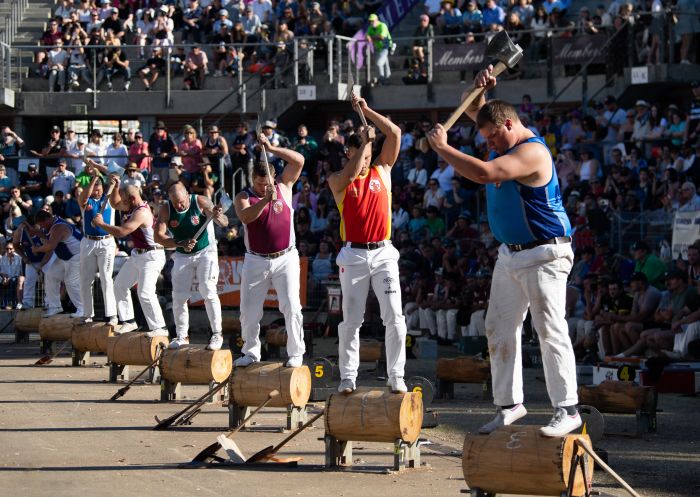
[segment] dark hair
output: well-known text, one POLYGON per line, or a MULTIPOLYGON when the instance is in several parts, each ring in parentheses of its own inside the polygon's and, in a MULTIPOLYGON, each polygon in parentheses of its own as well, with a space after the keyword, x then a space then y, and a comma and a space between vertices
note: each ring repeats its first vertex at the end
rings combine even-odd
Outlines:
POLYGON ((362 141, 361 137, 359 133, 356 133, 349 136, 346 144, 349 149, 351 147, 359 149, 362 145, 362 141))
POLYGON ((270 164, 266 167, 265 163, 261 161, 257 162, 253 168, 253 176, 263 177, 267 177, 268 171, 274 178, 275 174, 275 168, 270 164))
POLYGON ((36 213, 35 217, 35 221, 37 224, 50 219, 54 216, 46 211, 40 210, 36 213))

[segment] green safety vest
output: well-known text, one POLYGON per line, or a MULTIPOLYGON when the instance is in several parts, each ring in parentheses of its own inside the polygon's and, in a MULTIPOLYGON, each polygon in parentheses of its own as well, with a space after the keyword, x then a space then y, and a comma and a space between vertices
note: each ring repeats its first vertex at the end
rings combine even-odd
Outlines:
MULTIPOLYGON (((173 205, 171 201, 168 201, 169 211, 169 229, 176 241, 181 241, 191 239, 200 228, 207 218, 205 214, 200 210, 197 200, 197 195, 193 194, 190 197, 190 206, 186 211, 178 212, 173 205)), ((180 253, 191 254, 198 252, 209 246, 208 230, 205 230, 200 236, 191 252, 186 252, 183 247, 179 247, 175 250, 180 253)))

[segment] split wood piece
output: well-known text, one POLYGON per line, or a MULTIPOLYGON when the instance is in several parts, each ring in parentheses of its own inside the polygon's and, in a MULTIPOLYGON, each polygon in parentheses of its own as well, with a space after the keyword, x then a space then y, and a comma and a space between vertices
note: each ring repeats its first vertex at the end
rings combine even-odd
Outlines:
POLYGON ((384 355, 384 343, 379 341, 361 340, 359 350, 359 358, 361 362, 374 362, 378 361, 382 359, 384 355))
POLYGON ((113 326, 107 323, 101 322, 95 322, 75 325, 72 330, 71 340, 74 350, 82 352, 93 352, 106 353, 108 338, 113 336, 113 326))
POLYGON ((325 410, 321 410, 321 411, 276 445, 267 447, 250 457, 245 463, 249 464, 257 462, 275 460, 274 455, 286 444, 324 415, 325 410))
POLYGON ((73 318, 68 314, 57 314, 40 320, 38 331, 42 340, 53 341, 70 341, 72 337, 72 329, 74 325, 79 322, 80 318, 73 318))
POLYGON ((265 336, 265 340, 268 345, 278 347, 286 347, 287 341, 287 333, 285 328, 281 327, 271 327, 266 330, 265 336))
POLYGON ((491 372, 489 362, 472 356, 465 356, 450 359, 446 358, 438 358, 436 365, 436 377, 440 380, 456 383, 480 383, 489 380, 491 372))
POLYGON ((207 384, 213 382, 220 383, 230 376, 232 369, 232 355, 230 350, 224 349, 214 351, 205 349, 203 345, 187 345, 174 349, 166 349, 161 356, 160 367, 162 378, 170 383, 197 384, 207 384))
POLYGON ((593 406, 602 412, 609 413, 633 414, 640 410, 651 412, 656 411, 657 397, 655 388, 640 386, 631 382, 615 381, 604 381, 598 385, 582 386, 578 389, 579 403, 593 406))
POLYGON ((155 416, 157 423, 153 430, 160 430, 165 429, 171 426, 180 424, 180 417, 186 417, 191 419, 192 415, 188 414, 191 411, 196 411, 210 398, 226 386, 226 382, 222 382, 212 388, 207 392, 196 400, 180 411, 162 420, 155 416))
POLYGON ((112 363, 123 365, 141 365, 145 366, 151 364, 158 356, 158 350, 161 345, 168 346, 168 341, 167 337, 147 337, 145 333, 137 332, 131 332, 108 338, 107 347, 108 360, 112 363))
POLYGON ((290 405, 297 407, 304 407, 308 402, 311 392, 311 375, 307 366, 296 368, 287 367, 277 362, 258 362, 245 367, 234 368, 231 378, 230 398, 240 407, 256 406, 263 402, 272 390, 280 391, 280 396, 274 398, 269 407, 286 407, 290 405))
POLYGON ((326 402, 326 412, 325 425, 326 433, 340 441, 356 441, 393 442, 399 439, 407 443, 413 443, 419 437, 423 416, 423 405, 420 393, 412 392, 394 394, 387 389, 374 389, 362 387, 349 394, 334 393, 330 395, 326 402))
POLYGON ((609 466, 598 456, 586 440, 582 438, 576 441, 577 446, 584 450, 587 454, 591 456, 594 461, 614 478, 628 493, 634 497, 640 497, 640 495, 627 484, 627 482, 623 479, 609 466))
MULTIPOLYGON (((123 396, 124 396, 135 382, 148 371, 155 366, 160 359, 162 351, 155 360, 151 364, 147 366, 134 378, 126 385, 118 390, 110 399, 110 400, 114 401, 123 396)), ((164 346, 159 348, 159 350, 163 350, 164 346)))
POLYGON ((22 310, 16 313, 15 318, 15 330, 26 333, 33 333, 38 332, 40 323, 42 319, 43 309, 39 308, 31 308, 22 310))
MULTIPOLYGON (((468 434, 465 439, 462 460, 464 477, 469 488, 480 489, 485 492, 495 494, 528 494, 558 496, 568 491, 571 469, 572 455, 583 455, 583 450, 575 443, 580 440, 590 443, 588 435, 569 435, 562 437, 546 437, 540 434, 538 426, 510 426, 500 427, 488 435, 480 435, 468 434)), ((590 481, 586 482, 580 467, 575 470, 572 495, 582 496, 592 479, 594 465, 592 459, 587 459, 586 464, 590 481)))

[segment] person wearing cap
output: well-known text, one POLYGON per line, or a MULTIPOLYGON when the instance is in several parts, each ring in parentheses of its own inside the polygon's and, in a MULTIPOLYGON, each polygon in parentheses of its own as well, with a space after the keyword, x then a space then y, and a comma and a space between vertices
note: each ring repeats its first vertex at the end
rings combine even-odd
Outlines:
POLYGON ((227 174, 231 174, 231 162, 227 140, 221 133, 219 127, 215 125, 211 125, 207 130, 207 136, 203 143, 202 155, 208 158, 212 162, 218 165, 219 160, 223 158, 225 166, 227 170, 227 174))
POLYGON ((244 367, 261 360, 260 321, 263 315, 263 304, 270 288, 274 288, 277 294, 280 312, 284 315, 287 338, 288 367, 301 367, 305 348, 303 337, 303 322, 302 309, 299 297, 300 264, 295 242, 294 213, 292 206, 292 188, 300 176, 304 163, 304 156, 292 150, 274 146, 262 132, 258 138, 261 145, 270 150, 286 164, 280 175, 276 175, 275 169, 261 160, 253 168, 253 180, 251 185, 236 196, 234 205, 237 216, 245 226, 245 240, 246 252, 241 273, 241 331, 244 344, 242 350, 243 356, 235 360, 235 366, 244 367))
POLYGON ((648 244, 644 241, 637 241, 631 245, 632 256, 635 261, 635 272, 640 272, 644 274, 651 285, 661 290, 664 290, 664 274, 666 270, 666 266, 657 255, 652 252, 648 244))
POLYGON ((189 343, 189 320, 188 303, 195 275, 198 282, 198 290, 203 299, 212 334, 208 347, 211 351, 220 349, 223 343, 221 306, 217 291, 217 283, 219 276, 218 256, 213 223, 209 223, 208 227, 195 239, 194 237, 208 218, 212 218, 216 224, 225 228, 228 224, 228 219, 219 205, 215 207, 210 199, 201 195, 189 194, 182 183, 176 183, 168 189, 169 201, 160 208, 154 241, 167 249, 174 249, 172 274, 172 306, 177 336, 168 346, 174 349, 189 343))
POLYGON ((30 150, 31 154, 42 159, 42 164, 46 167, 53 167, 57 166, 57 159, 66 155, 66 147, 65 140, 61 138, 61 129, 57 126, 53 125, 50 130, 50 137, 47 143, 40 152, 34 150, 30 150))
POLYGON ((102 29, 106 32, 110 29, 117 39, 123 40, 125 32, 124 22, 119 18, 119 11, 116 7, 112 7, 107 18, 105 18, 102 24, 102 29))
POLYGON ((202 157, 201 161, 198 163, 199 168, 198 172, 188 176, 187 185, 190 192, 200 194, 209 198, 213 198, 215 182, 218 178, 213 171, 212 164, 208 157, 202 157))
POLYGON ((389 54, 392 49, 393 44, 388 26, 384 23, 380 21, 377 14, 369 14, 368 20, 369 24, 366 31, 366 40, 374 45, 374 51, 375 63, 378 70, 379 82, 382 84, 389 84, 389 80, 391 75, 391 71, 389 61, 389 54))
POLYGON ((95 128, 90 135, 90 142, 86 145, 85 162, 86 164, 99 165, 103 165, 107 163, 106 154, 106 147, 102 140, 103 136, 101 130, 95 128))
MULTIPOLYGON (((501 243, 492 279, 490 302, 486 318, 486 331, 490 350, 494 403, 497 407, 496 415, 492 421, 479 428, 479 433, 490 433, 501 426, 512 424, 525 415, 522 369, 519 353, 523 320, 529 308, 534 326, 540 337, 540 345, 548 393, 554 410, 552 420, 539 430, 543 436, 562 436, 578 428, 582 422, 576 406, 578 402, 575 359, 566 321, 566 288, 574 257, 571 245, 571 226, 563 205, 553 158, 544 138, 536 136, 521 123, 514 107, 500 100, 485 101, 484 91, 465 111, 476 123, 477 128, 491 150, 490 160, 486 161, 462 153, 448 144, 446 130, 439 124, 428 133, 428 140, 437 154, 453 166, 456 172, 475 182, 486 185, 488 220, 495 238, 501 243)), ((497 85, 490 66, 477 74, 473 87, 488 91, 497 85)))
POLYGON ((116 248, 114 237, 104 229, 95 225, 92 221, 100 211, 103 204, 105 205, 102 217, 110 225, 114 225, 114 213, 113 206, 107 197, 101 177, 94 176, 90 183, 81 193, 78 202, 81 210, 83 238, 80 242, 80 286, 84 320, 85 323, 92 322, 94 316, 93 289, 95 274, 99 273, 100 281, 104 303, 104 309, 105 321, 113 326, 117 326, 117 309, 112 278, 116 248))
POLYGON ((146 185, 146 181, 144 177, 141 173, 136 163, 130 162, 125 171, 124 175, 121 181, 122 187, 131 186, 135 186, 140 189, 143 189, 146 185))
POLYGON ((696 286, 689 286, 687 282, 687 274, 678 268, 664 273, 664 277, 668 291, 664 292, 653 316, 655 327, 640 332, 638 341, 615 357, 632 357, 644 354, 648 349, 651 354, 658 355, 661 349, 673 349, 675 335, 680 329, 679 322, 690 313, 689 308, 697 310, 699 304, 696 286))
POLYGON ((222 32, 222 27, 227 32, 233 29, 233 22, 229 19, 229 15, 228 11, 224 8, 223 8, 218 11, 217 15, 217 19, 213 22, 212 29, 212 33, 218 33, 222 32))
POLYGON ((93 219, 96 227, 109 233, 110 237, 129 238, 132 246, 131 255, 120 269, 114 281, 114 292, 120 325, 114 332, 120 334, 136 331, 138 327, 134 319, 134 312, 130 289, 136 284, 139 301, 148 327, 146 337, 168 337, 168 332, 156 290, 156 283, 165 264, 166 259, 163 247, 156 243, 154 232, 154 216, 147 202, 142 198, 140 189, 134 185, 121 185, 118 176, 111 176, 110 179, 115 185, 109 202, 122 212, 121 223, 118 227, 106 222, 104 217, 98 213, 93 219))
POLYGON ((155 84, 159 77, 161 75, 166 73, 166 61, 163 56, 163 49, 157 45, 152 48, 152 54, 145 62, 144 66, 138 70, 137 74, 144 86, 146 91, 150 91, 155 84))
POLYGON ((385 330, 388 385, 393 392, 407 392, 404 379, 406 324, 402 307, 398 265, 399 253, 390 240, 391 204, 391 171, 399 155, 401 140, 401 129, 388 118, 371 109, 365 100, 353 94, 353 107, 364 114, 369 122, 373 123, 385 137, 379 155, 373 161, 370 129, 365 128, 349 137, 346 143, 348 160, 342 169, 328 176, 328 183, 341 214, 340 232, 343 245, 336 260, 340 270, 339 278, 343 295, 343 322, 338 326, 339 344, 339 364, 341 379, 338 392, 350 393, 355 390, 359 358, 359 331, 363 321, 367 296, 371 284, 377 297, 385 330))
POLYGON ((6 160, 19 155, 20 150, 25 144, 24 140, 8 126, 3 126, 0 135, 0 160, 4 159, 6 160))
POLYGON ((171 157, 177 154, 178 149, 174 140, 168 132, 166 127, 163 121, 157 121, 153 132, 149 138, 148 145, 149 152, 153 158, 152 166, 154 173, 167 176, 171 157))
MULTIPOLYGON (((279 147, 281 142, 281 138, 279 134, 276 130, 277 124, 274 120, 267 120, 262 123, 261 128, 262 132, 270 143, 275 147, 279 147)), ((272 165, 276 167, 280 165, 280 159, 268 150, 267 151, 268 162, 272 165)), ((256 148, 260 149, 260 145, 257 143, 256 148)))
POLYGON ((134 141, 130 146, 128 152, 128 159, 130 163, 136 163, 139 170, 146 175, 149 175, 151 171, 151 159, 149 155, 149 148, 148 143, 144 139, 143 133, 139 130, 134 133, 134 141))
POLYGON ((67 170, 67 160, 61 157, 58 161, 58 166, 52 173, 47 183, 47 187, 51 189, 52 194, 54 194, 58 191, 67 192, 71 192, 75 184, 76 180, 74 173, 71 171, 67 170))
MULTIPOLYGON (((255 13, 251 5, 247 5, 245 9, 243 17, 240 20, 243 26, 244 31, 248 37, 246 41, 251 42, 257 41, 258 34, 262 26, 261 20, 255 13)), ((280 12, 278 17, 282 18, 282 12, 280 12)), ((281 5, 285 2, 281 2, 277 5, 281 5)))

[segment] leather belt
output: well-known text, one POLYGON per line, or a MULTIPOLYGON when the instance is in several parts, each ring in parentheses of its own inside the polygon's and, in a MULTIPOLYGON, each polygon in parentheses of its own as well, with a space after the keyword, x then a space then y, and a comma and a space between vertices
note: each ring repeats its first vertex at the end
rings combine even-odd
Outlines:
POLYGON ((269 260, 278 258, 288 253, 295 248, 295 246, 291 246, 283 250, 273 253, 263 254, 259 253, 249 250, 248 252, 253 255, 264 258, 269 260))
POLYGON ((112 238, 112 235, 99 236, 85 235, 84 235, 87 239, 96 241, 103 240, 108 238, 112 238))
POLYGON ((386 240, 378 242, 361 243, 353 242, 345 242, 345 246, 350 248, 370 250, 374 250, 391 244, 391 240, 386 240))
POLYGON ((514 252, 517 252, 537 247, 537 246, 553 244, 563 244, 571 242, 571 236, 564 236, 543 240, 538 240, 524 244, 506 244, 509 249, 514 252))
POLYGON ((163 250, 163 247, 150 247, 146 248, 136 248, 132 249, 132 252, 139 254, 147 253, 148 252, 158 250, 163 250))

